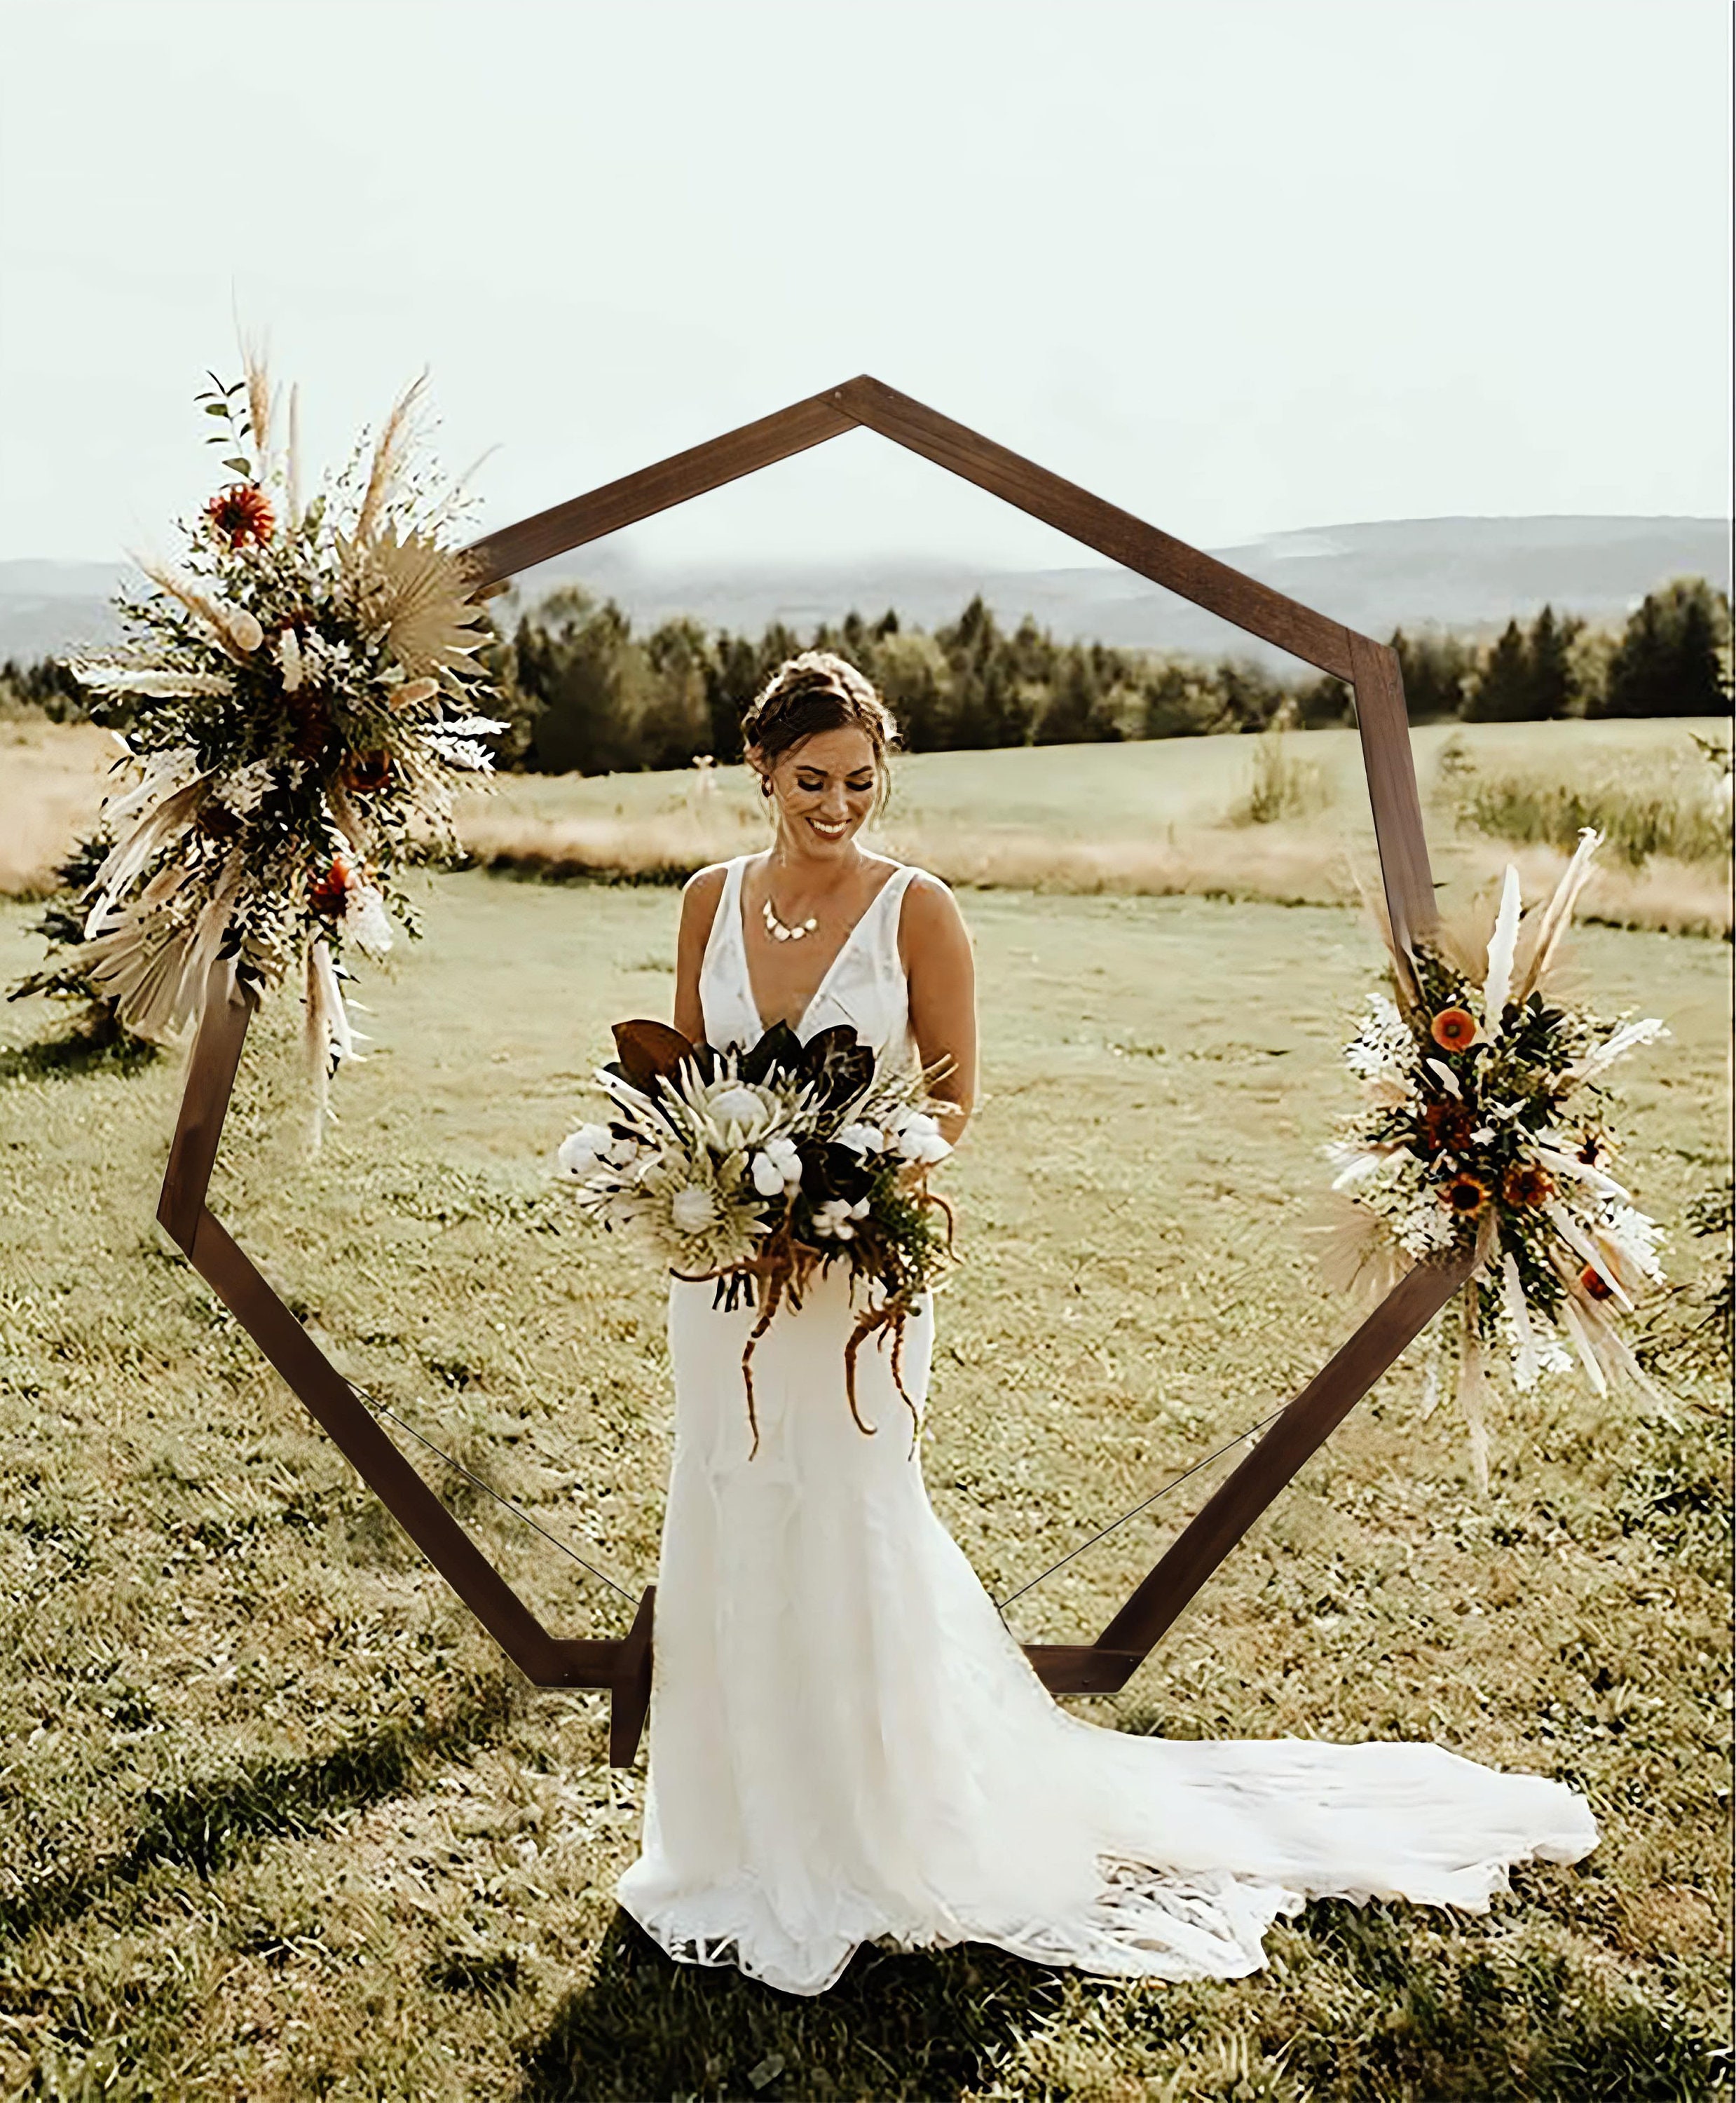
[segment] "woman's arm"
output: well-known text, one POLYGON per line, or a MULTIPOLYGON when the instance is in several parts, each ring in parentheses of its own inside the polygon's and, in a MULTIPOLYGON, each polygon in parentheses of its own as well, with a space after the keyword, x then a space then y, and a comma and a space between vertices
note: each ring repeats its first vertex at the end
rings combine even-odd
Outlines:
POLYGON ((973 1110, 978 1083, 978 1050, 974 958, 970 933, 950 887, 924 872, 910 882, 901 905, 900 948, 908 977, 910 1018, 920 1056, 925 1067, 943 1056, 951 1056, 952 1070, 934 1085, 934 1093, 954 1106, 939 1114, 943 1137, 957 1145, 973 1110))
POLYGON ((699 980, 705 949, 726 878, 726 865, 720 864, 703 868, 688 880, 683 889, 677 940, 673 1026, 692 1042, 700 1042, 705 1032, 699 980))

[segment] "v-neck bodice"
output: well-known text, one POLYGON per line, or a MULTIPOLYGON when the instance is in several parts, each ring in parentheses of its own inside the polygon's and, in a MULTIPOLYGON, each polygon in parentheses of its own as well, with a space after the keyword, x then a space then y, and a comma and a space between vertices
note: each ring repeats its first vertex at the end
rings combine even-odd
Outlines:
MULTIPOLYGON (((901 900, 910 880, 920 872, 908 864, 895 869, 851 929, 797 1025, 795 1033, 804 1043, 823 1029, 846 1023, 877 1049, 909 1057, 916 1052, 908 1016, 908 980, 898 947, 901 900)), ((743 878, 750 855, 731 859, 708 940, 700 972, 699 989, 706 1041, 717 1048, 750 1047, 765 1032, 748 972, 742 903, 743 878)))

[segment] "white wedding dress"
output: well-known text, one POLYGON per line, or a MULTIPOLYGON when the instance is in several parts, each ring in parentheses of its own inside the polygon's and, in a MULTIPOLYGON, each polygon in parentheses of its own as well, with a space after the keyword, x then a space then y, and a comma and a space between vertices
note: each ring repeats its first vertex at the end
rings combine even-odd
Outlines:
MULTIPOLYGON (((1266 1929, 1314 1896, 1396 1899, 1484 1911, 1519 1859, 1573 1863, 1596 1846, 1599 1829, 1584 1798, 1552 1779, 1490 1768, 1425 1741, 1172 1741, 1121 1732, 1068 1714, 1052 1699, 927 1498, 909 1412, 872 1342, 859 1354, 857 1392, 868 1437, 850 1420, 841 1365, 851 1307, 841 1265, 770 1325, 753 1360, 761 1447, 753 1461, 739 1358, 754 1312, 715 1310, 713 1284, 671 1280, 668 1321, 676 1401, 675 1444, 657 1584, 643 1851, 616 1883, 619 1901, 673 1958, 735 1966, 775 1989, 809 1996, 829 1989, 864 1940, 907 1949, 975 1941, 1098 1976, 1236 1978, 1263 1967, 1266 1929)), ((802 1017, 800 1037, 838 1022, 913 1056, 896 928, 911 868, 886 879, 802 1017)), ((744 856, 731 862, 702 966, 705 1037, 717 1047, 753 1043, 761 1032, 748 981, 739 903, 744 856)), ((901 1371, 917 1408, 924 1407, 933 1341, 933 1304, 923 1303, 907 1330, 901 1371)))

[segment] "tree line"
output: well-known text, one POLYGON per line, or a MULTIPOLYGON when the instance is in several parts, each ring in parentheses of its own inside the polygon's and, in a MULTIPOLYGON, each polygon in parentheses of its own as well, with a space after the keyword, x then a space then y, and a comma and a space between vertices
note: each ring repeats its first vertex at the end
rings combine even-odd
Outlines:
MULTIPOLYGON (((857 665, 885 696, 912 752, 1259 731, 1279 714, 1303 727, 1352 722, 1350 689, 1334 678, 1281 679, 1242 657, 1206 661, 1057 638, 1028 617, 1009 629, 978 596, 952 623, 930 631, 904 626, 892 610, 870 622, 855 612, 803 638, 779 622, 753 637, 679 618, 638 634, 624 609, 574 585, 557 591, 496 630, 484 654, 504 700, 499 763, 509 770, 595 772, 681 767, 706 754, 723 763, 740 759, 739 718, 774 667, 805 647, 835 650, 857 665)), ((1491 641, 1441 631, 1392 634, 1412 720, 1513 721, 1575 717, 1707 716, 1730 712, 1730 598, 1702 578, 1680 579, 1646 596, 1616 631, 1545 608, 1526 626, 1514 619, 1491 641)), ((62 720, 88 714, 87 699, 62 663, 0 666, 0 696, 62 720)), ((101 719, 118 722, 121 712, 105 705, 101 719)))

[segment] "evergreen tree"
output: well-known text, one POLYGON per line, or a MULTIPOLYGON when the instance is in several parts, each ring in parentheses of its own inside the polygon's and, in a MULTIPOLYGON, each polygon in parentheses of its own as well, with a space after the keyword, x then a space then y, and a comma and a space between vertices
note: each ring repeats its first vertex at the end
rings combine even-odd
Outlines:
POLYGON ((1460 714, 1467 722, 1505 722, 1531 719, 1533 688, 1530 651, 1516 620, 1510 620, 1501 636, 1489 651, 1464 697, 1460 714))
POLYGON ((1476 667, 1476 651, 1463 637, 1428 630, 1414 638, 1396 628, 1389 644, 1398 657, 1409 718, 1413 723, 1458 718, 1465 696, 1465 682, 1476 667))
POLYGON ((1570 616, 1558 624, 1550 604, 1546 603, 1530 630, 1528 644, 1531 714, 1535 719, 1561 719, 1574 714, 1577 695, 1571 646, 1583 622, 1570 616))
POLYGON ((1609 664, 1604 691, 1594 712, 1605 717, 1674 717, 1729 714, 1732 703, 1720 656, 1729 645, 1730 611, 1729 598, 1699 578, 1676 580, 1658 593, 1649 594, 1630 617, 1609 664))

